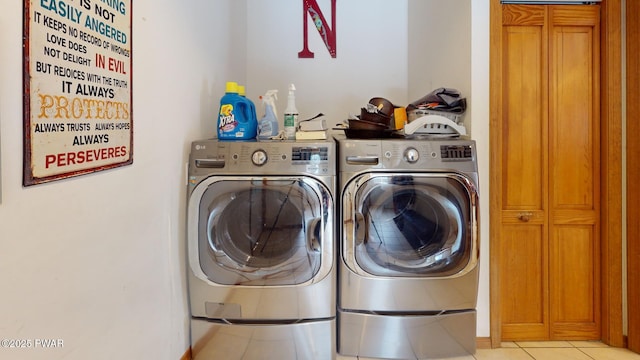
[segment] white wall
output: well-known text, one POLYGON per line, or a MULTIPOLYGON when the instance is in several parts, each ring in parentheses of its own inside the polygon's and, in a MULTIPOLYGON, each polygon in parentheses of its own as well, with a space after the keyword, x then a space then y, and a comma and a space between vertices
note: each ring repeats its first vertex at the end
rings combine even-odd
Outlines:
MULTIPOLYGON (((399 104, 410 102, 409 39, 408 11, 411 0, 395 1, 371 0, 338 1, 338 58, 331 59, 313 27, 309 28, 309 47, 316 59, 297 59, 297 54, 302 48, 302 6, 299 0, 264 1, 246 0, 133 1, 133 45, 134 165, 80 177, 27 188, 22 188, 22 0, 5 0, 0 15, 0 154, 2 202, 0 206, 0 282, 3 288, 0 298, 0 335, 4 338, 63 338, 65 347, 54 351, 0 349, 0 359, 9 356, 21 359, 178 359, 188 346, 188 311, 186 297, 184 249, 185 215, 185 165, 191 140, 215 136, 215 117, 226 80, 235 80, 247 85, 247 95, 254 100, 271 87, 280 90, 279 112, 285 109, 287 83, 294 82, 298 88, 297 103, 302 118, 324 111, 334 123, 344 120, 349 112, 356 112, 373 96, 384 96, 399 104)), ((481 278, 478 308, 478 336, 489 336, 488 213, 488 77, 489 0, 455 0, 471 2, 471 31, 470 94, 473 104, 469 116, 472 137, 478 141, 481 181, 482 219, 481 278)), ((325 14, 330 14, 329 0, 318 0, 325 14)))
POLYGON ((0 348, 0 359, 178 359, 189 346, 185 275, 184 227, 186 187, 184 166, 192 140, 214 136, 219 94, 227 77, 245 81, 245 54, 236 49, 245 49, 244 20, 247 4, 238 0, 133 1, 133 81, 134 165, 94 174, 27 188, 22 188, 22 0, 5 0, 0 11, 0 124, 2 202, 0 208, 0 338, 28 339, 43 338, 63 339, 65 347, 54 350, 19 350, 0 348))
MULTIPOLYGON (((248 4, 247 95, 255 100, 268 89, 279 89, 277 107, 281 130, 282 128, 283 112, 286 106, 288 83, 294 83, 296 87, 296 104, 302 120, 320 112, 324 113, 332 125, 346 120, 349 113, 358 114, 371 97, 382 96, 398 104, 407 104, 407 0, 389 2, 384 0, 362 0, 336 1, 337 58, 331 58, 313 23, 308 21, 308 32, 309 50, 315 53, 314 59, 298 59, 298 52, 303 49, 302 21, 302 2, 298 0, 267 1, 259 0, 248 0, 248 4)), ((329 0, 319 0, 319 4, 327 21, 331 26, 331 8, 329 0)), ((256 104, 259 118, 264 114, 261 104, 256 104)))
POLYGON ((418 100, 435 89, 442 87, 453 88, 459 90, 463 96, 467 98, 468 111, 463 118, 466 126, 470 131, 471 119, 470 113, 472 103, 471 88, 471 0, 409 0, 408 63, 409 75, 407 87, 410 101, 418 100))

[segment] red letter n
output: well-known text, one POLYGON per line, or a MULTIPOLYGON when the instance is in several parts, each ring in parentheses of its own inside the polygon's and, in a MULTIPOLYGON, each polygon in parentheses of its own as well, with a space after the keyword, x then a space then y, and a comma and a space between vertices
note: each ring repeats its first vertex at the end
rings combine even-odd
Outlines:
POLYGON ((336 0, 331 0, 331 5, 332 25, 330 28, 318 5, 316 0, 303 0, 303 50, 298 53, 298 58, 313 58, 315 54, 308 49, 307 12, 312 19, 332 58, 336 58, 336 0))

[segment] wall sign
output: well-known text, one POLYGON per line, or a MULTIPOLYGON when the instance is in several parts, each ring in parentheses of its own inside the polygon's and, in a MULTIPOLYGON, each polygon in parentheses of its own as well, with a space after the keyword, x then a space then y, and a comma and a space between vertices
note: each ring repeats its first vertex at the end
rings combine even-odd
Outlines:
POLYGON ((24 0, 24 32, 23 36, 24 68, 24 166, 23 186, 27 186, 131 164, 133 160, 132 84, 131 23, 131 0, 24 0))
POLYGON ((313 58, 315 54, 308 49, 308 35, 307 14, 312 19, 317 30, 332 58, 336 58, 336 0, 331 0, 331 6, 332 24, 330 28, 323 14, 318 5, 316 0, 302 0, 303 6, 303 10, 302 14, 303 18, 303 50, 298 53, 298 58, 313 58))

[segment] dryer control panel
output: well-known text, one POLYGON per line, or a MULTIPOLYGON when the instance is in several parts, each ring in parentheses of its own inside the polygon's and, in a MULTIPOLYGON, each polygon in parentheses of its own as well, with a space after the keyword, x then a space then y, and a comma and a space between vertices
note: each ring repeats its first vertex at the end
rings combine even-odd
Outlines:
POLYGON ((473 161, 473 149, 471 145, 440 145, 441 158, 445 161, 473 161))
POLYGON ((473 140, 455 139, 350 139, 337 138, 339 146, 339 169, 346 173, 374 170, 372 169, 391 171, 444 171, 477 172, 477 162, 475 144, 473 140))

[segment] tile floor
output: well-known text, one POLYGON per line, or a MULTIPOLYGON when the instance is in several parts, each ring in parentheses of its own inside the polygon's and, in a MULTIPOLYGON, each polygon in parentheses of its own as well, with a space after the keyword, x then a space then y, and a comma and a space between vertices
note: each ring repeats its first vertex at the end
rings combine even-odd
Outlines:
POLYGON ((609 347, 601 342, 587 341, 551 341, 547 342, 511 342, 503 343, 501 349, 478 349, 474 357, 468 359, 487 360, 533 360, 531 359, 540 360, 640 360, 640 355, 625 349, 609 347))
MULTIPOLYGON (((502 344, 502 348, 496 349, 478 349, 474 356, 448 358, 445 360, 640 360, 640 355, 625 349, 609 347, 601 342, 589 341, 549 341, 547 342, 506 342, 502 344)), ((338 356, 336 360, 352 360, 357 359, 352 357, 344 357, 338 356)), ((370 360, 366 358, 358 358, 358 360, 370 360)))

